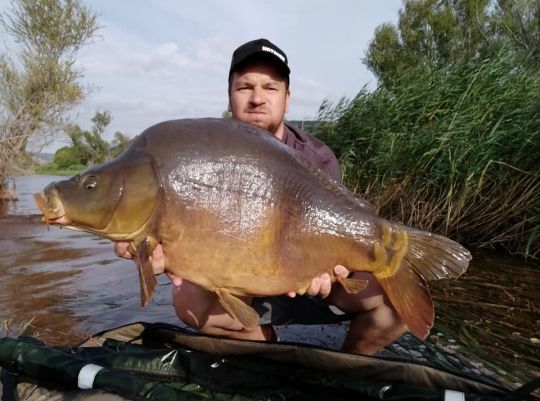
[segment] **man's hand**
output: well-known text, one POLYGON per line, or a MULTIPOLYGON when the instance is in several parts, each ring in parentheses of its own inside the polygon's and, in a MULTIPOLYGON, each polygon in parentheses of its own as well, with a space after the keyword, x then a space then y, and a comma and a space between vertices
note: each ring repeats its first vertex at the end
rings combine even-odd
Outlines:
MULTIPOLYGON (((173 285, 178 286, 182 284, 182 279, 169 272, 165 271, 165 259, 162 245, 159 243, 153 251, 150 257, 150 261, 155 275, 161 274, 165 272, 173 284, 173 285)), ((134 256, 129 250, 130 241, 116 241, 114 249, 117 256, 128 259, 133 259, 134 256)))
MULTIPOLYGON (((305 293, 311 296, 319 296, 324 299, 329 296, 332 288, 332 284, 330 276, 328 273, 325 273, 320 276, 313 278, 311 282, 310 286, 305 293)), ((345 267, 341 265, 336 265, 334 268, 334 274, 341 277, 345 278, 349 275, 349 270, 345 267)), ((289 292, 287 295, 292 298, 293 298, 297 295, 296 292, 289 292)))

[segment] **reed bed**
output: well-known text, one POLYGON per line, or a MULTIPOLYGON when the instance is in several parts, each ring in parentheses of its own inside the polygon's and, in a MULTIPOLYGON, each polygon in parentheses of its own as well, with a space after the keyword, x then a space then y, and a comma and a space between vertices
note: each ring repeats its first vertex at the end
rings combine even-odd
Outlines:
POLYGON ((517 65, 512 55, 502 53, 495 58, 482 61, 463 61, 442 69, 415 67, 402 72, 391 88, 379 88, 371 92, 364 88, 353 100, 343 99, 335 105, 323 102, 313 131, 334 149, 340 159, 346 185, 373 202, 383 216, 448 236, 470 245, 500 247, 532 257, 540 258, 540 72, 537 67, 517 65))

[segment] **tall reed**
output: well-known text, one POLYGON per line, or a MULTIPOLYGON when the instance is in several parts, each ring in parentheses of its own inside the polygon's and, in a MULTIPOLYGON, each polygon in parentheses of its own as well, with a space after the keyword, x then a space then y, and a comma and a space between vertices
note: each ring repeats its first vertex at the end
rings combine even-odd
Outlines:
POLYGON ((382 215, 414 226, 443 234, 465 243, 480 246, 502 246, 511 251, 540 258, 540 72, 538 68, 517 65, 510 54, 502 53, 492 59, 463 61, 442 69, 412 68, 403 71, 391 89, 381 87, 372 92, 364 88, 353 100, 342 99, 336 106, 323 102, 314 132, 335 150, 342 164, 345 183, 352 189, 368 198, 378 206, 382 215))

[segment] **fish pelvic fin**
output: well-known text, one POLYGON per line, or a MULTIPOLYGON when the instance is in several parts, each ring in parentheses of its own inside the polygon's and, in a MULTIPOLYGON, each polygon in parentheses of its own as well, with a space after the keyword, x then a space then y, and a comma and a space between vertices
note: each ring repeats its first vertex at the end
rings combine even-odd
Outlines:
POLYGON ((151 299, 157 285, 157 281, 150 260, 151 253, 157 245, 158 241, 151 237, 145 237, 139 244, 137 248, 137 256, 136 260, 139 273, 141 302, 141 307, 145 307, 151 299))
POLYGON ((428 335, 434 321, 434 309, 432 300, 425 280, 411 269, 406 260, 403 260, 401 265, 392 276, 379 276, 375 273, 374 275, 381 286, 403 322, 407 325, 410 332, 419 339, 424 340, 428 335))
POLYGON ((352 278, 345 278, 338 276, 337 275, 336 279, 339 284, 343 287, 346 292, 350 294, 354 294, 359 292, 364 289, 367 286, 368 282, 367 280, 356 279, 352 278))
POLYGON ((237 320, 247 329, 251 329, 257 326, 259 317, 256 311, 242 300, 234 295, 228 290, 224 288, 213 288, 212 290, 216 293, 219 303, 230 316, 237 320))

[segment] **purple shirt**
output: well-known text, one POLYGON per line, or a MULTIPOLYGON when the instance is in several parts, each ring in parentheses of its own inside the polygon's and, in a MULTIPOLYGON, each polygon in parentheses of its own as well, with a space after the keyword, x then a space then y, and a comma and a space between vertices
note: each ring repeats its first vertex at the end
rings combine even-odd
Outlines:
POLYGON ((305 159, 315 164, 320 169, 325 172, 336 181, 341 183, 341 171, 337 159, 331 149, 322 142, 311 135, 300 129, 289 124, 285 124, 282 142, 293 149, 301 156, 305 159))

